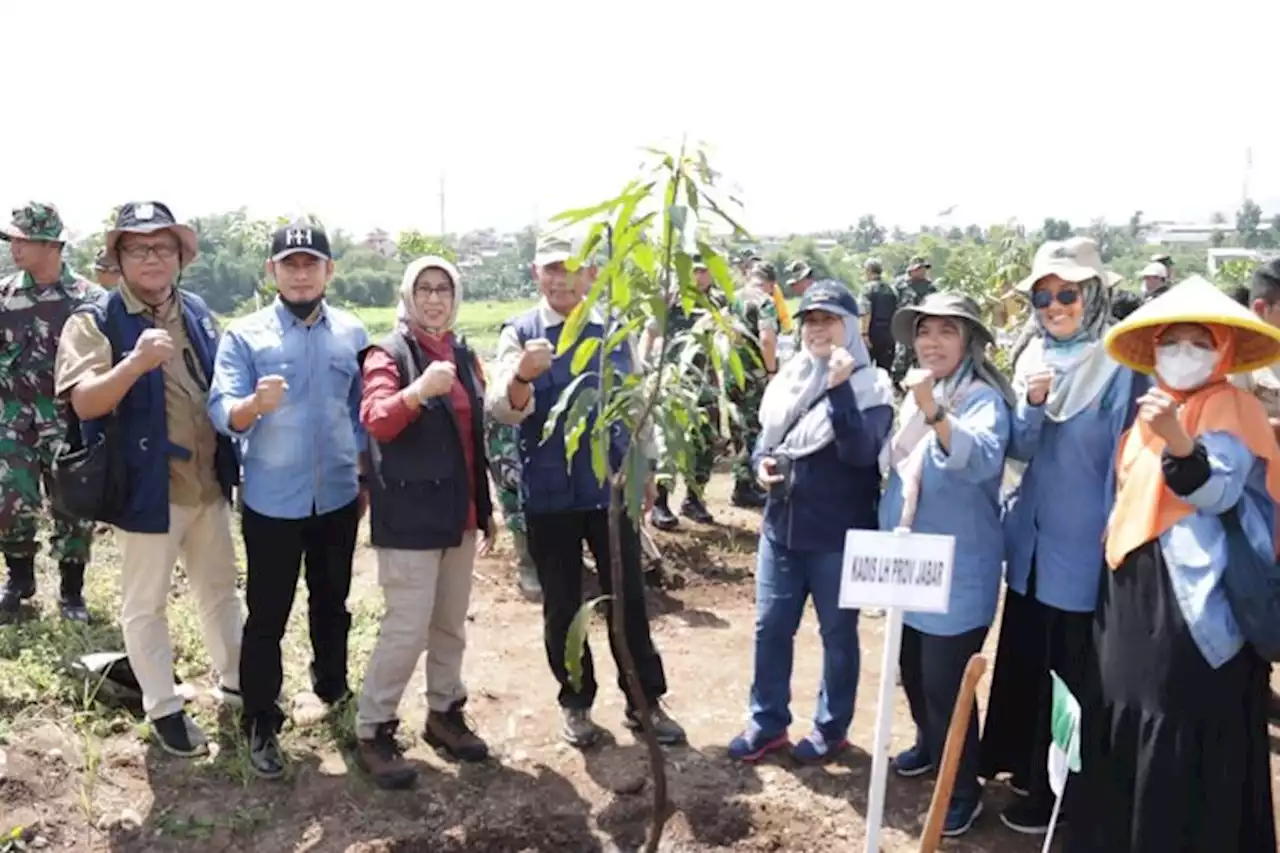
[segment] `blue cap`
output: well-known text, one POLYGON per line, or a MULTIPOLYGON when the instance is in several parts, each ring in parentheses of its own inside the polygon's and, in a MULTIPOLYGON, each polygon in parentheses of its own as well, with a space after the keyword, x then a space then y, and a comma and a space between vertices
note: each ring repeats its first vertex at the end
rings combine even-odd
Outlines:
POLYGON ((841 283, 831 280, 824 280, 816 283, 804 293, 797 311, 797 318, 810 311, 817 310, 848 318, 859 316, 857 302, 851 291, 841 283))

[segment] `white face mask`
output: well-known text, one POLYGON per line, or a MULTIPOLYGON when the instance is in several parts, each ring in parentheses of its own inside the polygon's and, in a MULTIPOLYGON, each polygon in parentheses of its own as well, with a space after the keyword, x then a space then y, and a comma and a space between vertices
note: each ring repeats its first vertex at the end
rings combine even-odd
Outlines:
POLYGON ((1212 375, 1218 363, 1219 356, 1216 351, 1202 349, 1187 341, 1157 347, 1155 355, 1155 366, 1156 372, 1162 382, 1171 389, 1182 391, 1194 389, 1205 383, 1212 375))

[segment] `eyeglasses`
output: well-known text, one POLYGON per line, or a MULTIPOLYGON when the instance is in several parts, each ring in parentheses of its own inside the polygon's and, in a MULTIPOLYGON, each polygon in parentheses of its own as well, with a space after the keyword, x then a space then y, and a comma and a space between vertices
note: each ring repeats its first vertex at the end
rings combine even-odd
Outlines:
POLYGON ((174 259, 178 253, 178 249, 172 245, 166 244, 151 245, 141 244, 124 247, 120 250, 121 254, 134 261, 144 261, 153 253, 158 260, 167 261, 174 259))
POLYGON ((440 286, 423 286, 415 289, 415 293, 430 296, 434 295, 442 300, 451 298, 453 294, 453 287, 446 285, 440 286))
POLYGON ((1032 305, 1037 309, 1042 310, 1048 308, 1055 300, 1064 306, 1074 304, 1080 300, 1081 294, 1078 290, 1070 289, 1062 289, 1055 294, 1045 290, 1034 292, 1031 299, 1032 305))

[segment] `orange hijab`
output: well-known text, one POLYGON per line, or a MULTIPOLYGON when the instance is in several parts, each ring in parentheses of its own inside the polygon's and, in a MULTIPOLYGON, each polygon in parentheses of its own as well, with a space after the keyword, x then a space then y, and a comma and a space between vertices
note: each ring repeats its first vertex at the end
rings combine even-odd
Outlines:
MULTIPOLYGON (((1196 508, 1174 494, 1165 484, 1160 456, 1166 443, 1140 420, 1123 437, 1117 457, 1117 491, 1106 534, 1106 560, 1111 569, 1117 569, 1129 553, 1158 537, 1179 521, 1195 513, 1196 508)), ((1228 432, 1243 441, 1255 457, 1267 461, 1266 489, 1280 509, 1280 448, 1260 400, 1226 380, 1226 370, 1235 362, 1235 335, 1230 327, 1216 324, 1202 324, 1211 332, 1219 357, 1218 368, 1206 384, 1187 393, 1160 387, 1180 402, 1179 420, 1193 439, 1211 432, 1228 432)), ((1152 329, 1157 337, 1168 327, 1152 329)))

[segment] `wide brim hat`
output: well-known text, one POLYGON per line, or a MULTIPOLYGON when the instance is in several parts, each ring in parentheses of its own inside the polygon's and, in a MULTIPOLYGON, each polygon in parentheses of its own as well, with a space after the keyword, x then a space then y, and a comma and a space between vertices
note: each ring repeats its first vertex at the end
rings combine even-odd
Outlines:
POLYGON ((1153 374, 1155 363, 1155 335, 1159 329, 1173 324, 1184 323, 1226 326, 1232 330, 1236 338, 1233 363, 1225 367, 1226 373, 1244 373, 1266 366, 1280 359, 1280 330, 1267 323, 1202 277, 1193 275, 1142 306, 1109 330, 1104 339, 1106 351, 1115 361, 1145 374, 1153 374))
POLYGON ((920 304, 901 308, 894 314, 891 325, 893 337, 900 344, 910 347, 914 344, 916 326, 923 317, 946 317, 967 321, 974 334, 986 344, 995 344, 995 336, 981 319, 979 308, 971 298, 958 293, 942 292, 928 295, 920 304))
POLYGON ((105 234, 104 259, 119 267, 118 246, 121 237, 126 233, 149 234, 170 230, 179 240, 181 247, 181 267, 185 268, 191 264, 199 253, 199 243, 197 234, 191 227, 177 221, 167 206, 159 202, 130 202, 120 208, 113 228, 105 234))
POLYGON ((1039 281, 1054 274, 1065 281, 1079 284, 1092 279, 1099 279, 1108 288, 1112 288, 1122 280, 1121 276, 1106 269, 1096 241, 1087 237, 1075 237, 1062 241, 1047 241, 1039 247, 1035 255, 1030 273, 1017 284, 1017 291, 1028 296, 1039 281))

